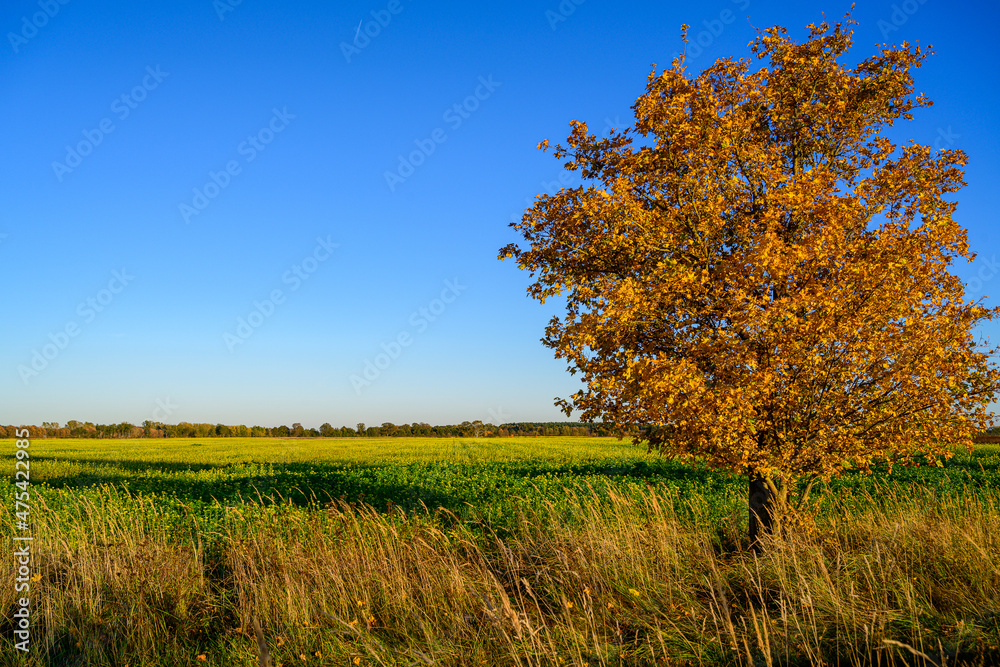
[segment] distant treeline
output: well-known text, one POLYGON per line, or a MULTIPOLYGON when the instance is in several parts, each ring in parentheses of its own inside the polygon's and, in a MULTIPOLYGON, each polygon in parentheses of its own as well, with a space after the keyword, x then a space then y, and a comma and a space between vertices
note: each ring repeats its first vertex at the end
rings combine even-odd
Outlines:
POLYGON ((0 426, 0 438, 16 438, 15 429, 28 429, 31 438, 195 438, 224 437, 464 437, 565 436, 595 437, 627 435, 635 431, 601 423, 557 422, 527 422, 496 425, 475 421, 466 421, 456 425, 431 425, 426 423, 396 424, 387 422, 377 426, 367 426, 363 423, 336 428, 327 422, 317 428, 305 428, 299 423, 271 427, 181 422, 174 424, 146 421, 137 426, 127 422, 116 424, 97 424, 72 420, 63 425, 53 422, 43 422, 41 426, 0 426))
MULTIPOLYGON (((139 427, 128 422, 116 424, 97 424, 72 420, 62 426, 54 422, 43 422, 41 426, 30 425, 24 426, 0 425, 0 438, 16 438, 15 429, 28 429, 31 438, 198 438, 221 437, 518 437, 561 436, 598 437, 638 435, 643 426, 624 427, 601 423, 557 422, 526 422, 497 425, 466 421, 456 425, 431 425, 424 422, 398 425, 388 422, 375 426, 367 426, 363 423, 337 428, 326 422, 319 428, 305 428, 299 423, 270 427, 181 422, 174 424, 146 421, 139 427)), ((976 443, 1000 443, 1000 426, 994 426, 974 438, 976 443)))

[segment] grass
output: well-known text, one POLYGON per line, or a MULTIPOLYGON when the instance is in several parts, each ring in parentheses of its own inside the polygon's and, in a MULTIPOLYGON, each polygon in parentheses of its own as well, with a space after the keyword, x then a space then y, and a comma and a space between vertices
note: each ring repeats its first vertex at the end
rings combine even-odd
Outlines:
MULTIPOLYGON (((31 654, 13 651, 14 565, 10 557, 2 562, 0 665, 259 665, 262 649, 282 665, 618 665, 997 664, 1000 652, 1000 447, 982 446, 937 468, 901 469, 869 477, 849 475, 831 484, 816 507, 816 529, 785 539, 776 538, 759 558, 746 549, 745 479, 658 460, 613 439, 530 438, 494 440, 403 439, 43 440, 31 442, 33 566, 31 654)), ((4 513, 0 535, 8 544, 13 522, 13 478, 0 483, 4 513)), ((5 461, 14 453, 13 441, 0 442, 5 461)))

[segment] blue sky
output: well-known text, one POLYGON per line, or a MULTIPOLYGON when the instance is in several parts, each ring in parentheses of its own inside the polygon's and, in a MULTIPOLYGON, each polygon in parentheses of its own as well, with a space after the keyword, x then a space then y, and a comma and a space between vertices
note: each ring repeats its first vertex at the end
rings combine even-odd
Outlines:
MULTIPOLYGON (((757 29, 780 23, 800 42, 810 22, 843 17, 849 2, 725 0, 697 3, 615 3, 596 0, 483 3, 350 0, 339 3, 187 0, 168 3, 9 0, 0 11, 0 71, 4 122, 0 140, 0 265, 5 323, 0 333, 0 423, 71 420, 319 424, 562 420, 552 399, 572 395, 579 383, 539 340, 559 303, 541 305, 524 295, 530 276, 495 258, 500 247, 519 238, 507 226, 539 194, 572 175, 535 146, 542 138, 562 143, 574 118, 596 130, 625 125, 653 63, 664 69, 680 49, 681 23, 704 45, 688 65, 698 70, 720 57, 745 57, 757 29), (49 358, 36 360, 37 376, 20 373, 46 345, 49 358)), ((853 59, 863 59, 882 42, 933 44, 936 54, 917 73, 917 88, 936 102, 892 136, 966 151, 970 158, 957 216, 967 228, 976 263, 955 267, 974 297, 996 306, 997 278, 994 191, 1000 173, 997 120, 1000 9, 993 2, 859 2, 853 59)))

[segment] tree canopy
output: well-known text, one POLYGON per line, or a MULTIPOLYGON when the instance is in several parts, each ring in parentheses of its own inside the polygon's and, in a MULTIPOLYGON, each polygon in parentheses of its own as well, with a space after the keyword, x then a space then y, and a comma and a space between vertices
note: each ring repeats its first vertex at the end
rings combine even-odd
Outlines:
POLYGON ((569 170, 580 171, 585 184, 540 197, 514 226, 527 244, 502 247, 500 259, 511 257, 535 279, 527 293, 542 302, 556 294, 567 297, 566 316, 553 318, 542 341, 583 377, 585 389, 556 403, 588 420, 659 425, 646 438, 668 455, 701 459, 712 466, 761 475, 780 504, 794 487, 882 460, 946 456, 990 423, 986 411, 1000 377, 972 336, 974 327, 1000 312, 966 300, 962 281, 947 270, 956 259, 974 259, 949 197, 964 185, 962 150, 936 150, 913 142, 897 147, 884 131, 932 101, 914 91, 913 73, 930 53, 917 45, 885 46, 852 68, 841 64, 853 44, 850 16, 841 23, 808 25, 809 40, 795 44, 780 26, 761 31, 752 45, 753 59, 724 59, 692 77, 680 56, 662 73, 653 65, 644 94, 633 104, 634 124, 602 139, 588 132, 586 123, 573 120, 567 143, 553 150, 569 170))

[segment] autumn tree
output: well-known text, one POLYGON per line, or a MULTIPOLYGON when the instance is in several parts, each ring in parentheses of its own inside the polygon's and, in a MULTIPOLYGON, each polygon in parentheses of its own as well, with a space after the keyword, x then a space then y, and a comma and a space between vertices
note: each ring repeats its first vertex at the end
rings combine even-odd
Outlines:
POLYGON ((810 25, 808 41, 795 44, 781 26, 763 30, 752 44, 753 59, 723 60, 690 77, 681 54, 666 71, 650 73, 645 93, 634 103, 634 125, 601 138, 588 133, 587 124, 572 120, 567 145, 554 148, 569 170, 579 171, 585 185, 541 195, 514 226, 528 246, 506 245, 499 258, 513 257, 535 280, 527 293, 542 302, 558 294, 566 298, 566 316, 553 318, 542 341, 583 377, 585 389, 557 402, 567 414, 579 409, 582 420, 655 426, 641 438, 667 455, 749 475, 751 540, 757 545, 757 530, 773 530, 805 503, 813 484, 852 467, 870 471, 873 463, 946 457, 988 424, 986 409, 1000 378, 972 337, 972 328, 1000 312, 964 300, 964 284, 947 269, 958 257, 971 261, 965 230, 952 218, 957 205, 947 197, 963 186, 965 153, 910 143, 900 148, 884 136, 886 129, 932 101, 914 91, 912 73, 929 54, 917 45, 885 46, 851 69, 841 63, 853 43, 849 16, 843 23, 810 25))

